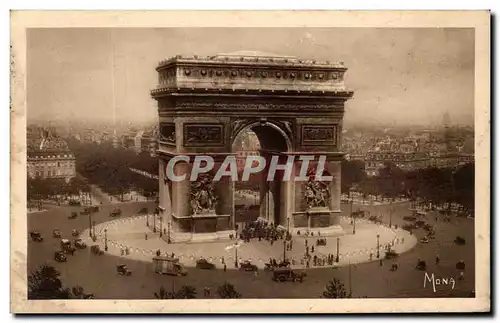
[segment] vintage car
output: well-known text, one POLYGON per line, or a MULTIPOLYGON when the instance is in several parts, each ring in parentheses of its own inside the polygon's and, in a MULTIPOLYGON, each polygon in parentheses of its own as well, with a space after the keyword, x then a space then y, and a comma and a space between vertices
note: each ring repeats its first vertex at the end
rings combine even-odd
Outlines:
POLYGON ((326 246, 327 242, 326 243, 326 238, 319 238, 321 239, 317 239, 316 242, 316 246, 326 246))
POLYGON ((67 259, 63 251, 56 251, 54 254, 54 260, 58 262, 67 262, 67 259))
POLYGON ((242 271, 256 271, 258 270, 257 266, 251 263, 251 262, 247 260, 240 264, 239 270, 242 271))
POLYGON ((73 255, 76 250, 72 245, 70 241, 66 239, 61 239, 61 244, 60 242, 61 248, 61 249, 64 253, 73 255))
POLYGON ((117 266, 117 272, 119 275, 128 276, 129 276, 133 273, 128 269, 127 265, 121 264, 117 266))
POLYGON ((76 219, 78 217, 78 213, 76 212, 71 212, 71 215, 67 218, 70 219, 76 219))
POLYGON ((393 259, 398 257, 399 255, 398 253, 393 250, 389 250, 387 251, 386 251, 385 255, 385 259, 393 259))
POLYGON ((276 269, 273 271, 273 275, 272 279, 275 281, 281 282, 290 281, 297 282, 295 281, 303 282, 303 281, 306 276, 306 272, 301 270, 297 270, 290 268, 279 268, 281 269, 276 269))
POLYGON ((99 245, 92 245, 90 249, 93 254, 99 255, 99 256, 104 254, 104 251, 101 250, 99 245))
POLYGON ((111 212, 110 211, 109 216, 112 217, 117 217, 121 216, 122 212, 121 209, 117 208, 116 208, 111 212))
POLYGON ((421 239, 420 240, 421 243, 429 243, 429 240, 427 236, 425 237, 424 237, 421 239))
POLYGON ((43 237, 42 236, 39 232, 35 231, 31 231, 30 233, 30 237, 32 241, 38 242, 42 242, 43 241, 43 237))
POLYGON ((196 268, 201 269, 206 269, 211 270, 215 269, 215 265, 207 261, 206 259, 202 258, 200 259, 198 259, 196 263, 196 268))
POLYGON ((62 234, 60 230, 56 228, 56 229, 53 230, 53 237, 56 238, 61 238, 62 234))
POLYGON ((87 248, 87 246, 83 241, 82 239, 76 239, 74 242, 74 247, 77 249, 83 249, 87 248))
POLYGON ((462 237, 461 236, 457 236, 455 240, 453 241, 458 245, 464 245, 466 244, 466 240, 462 237))
POLYGON ((417 263, 416 269, 424 271, 422 270, 426 270, 426 262, 421 260, 420 259, 417 263))
POLYGON ((81 202, 80 201, 76 201, 72 200, 68 202, 68 205, 73 206, 81 206, 81 202))

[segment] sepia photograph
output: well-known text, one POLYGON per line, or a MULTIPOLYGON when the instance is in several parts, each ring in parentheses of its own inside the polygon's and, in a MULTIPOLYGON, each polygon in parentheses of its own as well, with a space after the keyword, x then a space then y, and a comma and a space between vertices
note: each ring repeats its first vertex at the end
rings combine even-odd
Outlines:
MULTIPOLYGON (((301 24, 298 15, 295 26, 229 25, 200 25, 144 26, 103 24, 102 16, 96 25, 45 25, 51 16, 14 15, 11 50, 12 108, 13 188, 11 223, 14 312, 103 312, 113 300, 116 312, 172 312, 203 312, 213 303, 216 312, 227 312, 229 304, 238 312, 294 312, 292 300, 320 307, 296 307, 299 312, 341 312, 346 301, 358 301, 348 311, 392 312, 490 311, 490 287, 489 12, 433 15, 443 26, 419 25, 419 14, 398 26, 376 24, 364 27, 358 17, 338 26, 301 24), (141 300, 157 301, 158 307, 141 307, 141 300), (197 300, 181 307, 174 300, 197 300), (259 305, 276 300, 276 309, 259 305), (52 300, 44 305, 33 305, 35 300, 52 300), (28 25, 30 17, 43 23, 28 25), (238 307, 244 299, 248 302, 246 309, 238 307), (413 303, 396 303, 400 298, 413 303), (78 300, 74 307, 66 300, 78 300), (231 298, 231 303, 216 303, 231 298)), ((215 13, 188 12, 187 16, 198 21, 215 13)), ((150 16, 153 22, 162 15, 158 12, 150 16)), ((376 20, 377 12, 366 16, 376 20)))

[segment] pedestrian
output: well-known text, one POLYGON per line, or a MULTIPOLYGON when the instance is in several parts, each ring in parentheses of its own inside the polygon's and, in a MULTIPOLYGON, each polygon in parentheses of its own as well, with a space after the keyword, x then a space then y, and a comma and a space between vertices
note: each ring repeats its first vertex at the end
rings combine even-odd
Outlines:
POLYGON ((145 240, 148 240, 148 236, 146 232, 145 235, 145 240))
POLYGON ((122 248, 120 249, 121 255, 122 257, 125 253, 124 249, 122 248))
POLYGON ((171 258, 174 258, 175 256, 175 255, 172 251, 171 258))
POLYGON ((159 248, 156 252, 156 256, 159 257, 161 256, 161 252, 159 248))
POLYGON ((401 243, 404 243, 404 237, 401 238, 401 243))
POLYGON ((462 271, 461 270, 459 280, 464 280, 464 272, 462 271))
POLYGON ((227 267, 226 263, 223 263, 223 269, 225 273, 227 269, 227 267))
POLYGON ((383 266, 383 261, 381 258, 379 262, 380 266, 383 266))
POLYGON ((258 270, 255 270, 254 273, 254 279, 257 279, 258 277, 258 270))
POLYGON ((130 254, 130 251, 128 247, 126 247, 125 250, 125 254, 128 255, 130 254))
POLYGON ((440 261, 440 259, 439 255, 436 255, 436 257, 435 261, 436 265, 438 265, 440 261))
POLYGON ((314 253, 315 249, 313 245, 311 248, 311 253, 314 253))

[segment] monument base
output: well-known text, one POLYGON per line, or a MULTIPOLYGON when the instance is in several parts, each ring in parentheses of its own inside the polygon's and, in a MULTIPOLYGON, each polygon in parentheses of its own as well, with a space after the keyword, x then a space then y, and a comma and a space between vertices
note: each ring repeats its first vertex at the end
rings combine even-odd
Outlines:
POLYGON ((345 233, 343 229, 340 225, 340 211, 332 211, 324 207, 315 207, 302 212, 293 212, 293 224, 292 234, 303 234, 309 232, 309 234, 331 236, 343 235, 345 233))
POLYGON ((170 243, 206 242, 236 239, 236 232, 232 228, 229 215, 223 215, 212 213, 206 213, 204 214, 196 214, 186 217, 175 217, 176 225, 171 231, 166 233, 163 237, 164 240, 168 242, 170 236, 170 243))
MULTIPOLYGON (((223 231, 200 233, 176 232, 171 232, 170 237, 170 243, 202 243, 222 241, 230 241, 232 236, 232 240, 236 240, 236 232, 233 230, 227 230, 223 231)), ((168 235, 161 237, 168 243, 168 235)))

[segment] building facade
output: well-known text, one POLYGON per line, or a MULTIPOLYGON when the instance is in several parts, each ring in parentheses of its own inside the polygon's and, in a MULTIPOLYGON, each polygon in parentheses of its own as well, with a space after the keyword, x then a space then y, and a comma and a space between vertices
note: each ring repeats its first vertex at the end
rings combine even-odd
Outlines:
POLYGON ((63 179, 67 181, 76 176, 75 161, 75 156, 69 149, 65 140, 57 136, 53 130, 41 129, 38 134, 33 134, 32 138, 28 138, 27 161, 27 168, 28 176, 32 178, 56 178, 63 179))

